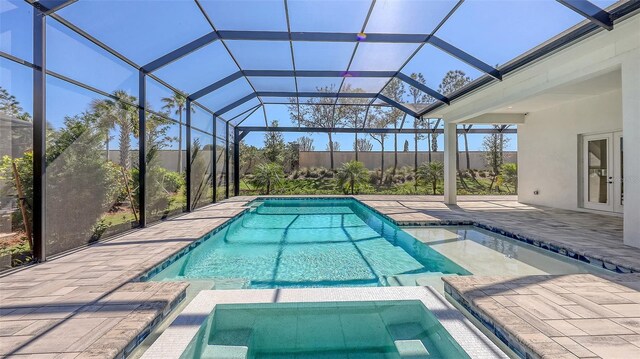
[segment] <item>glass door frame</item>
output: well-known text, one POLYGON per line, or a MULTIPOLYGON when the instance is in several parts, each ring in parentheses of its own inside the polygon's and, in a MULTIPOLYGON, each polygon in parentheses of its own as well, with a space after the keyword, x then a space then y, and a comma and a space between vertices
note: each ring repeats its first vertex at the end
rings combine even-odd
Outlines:
POLYGON ((623 198, 624 200, 623 182, 624 178, 623 173, 623 136, 622 131, 617 131, 613 133, 613 145, 612 149, 613 159, 613 175, 614 179, 613 188, 613 211, 619 213, 623 213, 623 198))
POLYGON ((582 183, 583 187, 583 207, 588 209, 613 212, 614 208, 614 202, 613 197, 614 193, 613 186, 614 182, 613 153, 613 133, 609 132, 610 133, 604 133, 588 135, 583 135, 583 154, 582 158, 583 174, 583 179, 582 183), (590 178, 589 157, 589 142, 598 141, 600 140, 605 140, 606 142, 605 150, 607 151, 606 156, 606 178, 607 182, 606 191, 606 202, 604 203, 589 201, 590 178))

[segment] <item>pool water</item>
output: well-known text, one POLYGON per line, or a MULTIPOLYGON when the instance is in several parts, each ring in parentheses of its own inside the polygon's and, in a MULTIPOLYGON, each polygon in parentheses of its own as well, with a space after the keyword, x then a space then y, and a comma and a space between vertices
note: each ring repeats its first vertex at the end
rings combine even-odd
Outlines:
POLYGON ((304 303, 236 304, 218 304, 180 358, 191 358, 360 358, 470 358, 467 354, 420 301, 342 302, 304 303))
POLYGON ((545 275, 549 274, 554 275, 583 273, 600 274, 611 274, 607 270, 516 240, 472 226, 448 226, 444 227, 403 227, 404 231, 436 251, 457 263, 474 275, 503 276, 545 275))
POLYGON ((238 218, 225 228, 155 276, 152 280, 185 280, 200 282, 207 289, 355 286, 428 285, 439 282, 442 275, 465 275, 470 273, 462 267, 414 238, 389 221, 353 199, 268 199, 251 203, 251 210, 238 218))

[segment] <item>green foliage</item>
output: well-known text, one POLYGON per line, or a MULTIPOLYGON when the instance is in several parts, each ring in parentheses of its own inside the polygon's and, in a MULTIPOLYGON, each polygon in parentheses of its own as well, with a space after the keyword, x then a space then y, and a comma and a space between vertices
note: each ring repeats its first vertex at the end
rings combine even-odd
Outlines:
POLYGON ((355 194, 363 184, 367 183, 369 179, 369 172, 362 162, 353 160, 345 163, 338 169, 336 178, 339 189, 340 188, 346 193, 355 194))
POLYGON ((131 143, 131 135, 138 136, 138 111, 137 107, 131 104, 136 102, 136 98, 127 94, 126 91, 118 90, 112 94, 119 100, 107 99, 93 101, 91 105, 92 113, 97 117, 98 125, 106 131, 106 136, 105 141, 109 141, 108 133, 111 129, 118 128, 119 132, 118 143, 119 143, 120 165, 128 171, 131 167, 130 151, 131 143))
POLYGON ((299 166, 299 143, 296 141, 292 142, 286 143, 283 153, 283 160, 284 168, 285 172, 289 173, 299 166))
POLYGON ((103 147, 106 139, 106 131, 99 124, 98 117, 91 113, 65 118, 63 128, 51 131, 47 155, 47 194, 46 201, 47 221, 47 247, 50 254, 76 247, 96 239, 100 233, 94 233, 94 227, 103 214, 116 203, 123 185, 123 181, 119 166, 105 160, 103 147))
MULTIPOLYGON (((32 219, 33 197, 33 153, 30 151, 24 153, 22 158, 13 159, 9 156, 4 156, 0 162, 0 183, 10 184, 0 188, 0 198, 5 197, 12 197, 17 196, 17 189, 12 167, 12 160, 16 164, 26 201, 27 214, 29 223, 33 223, 32 219)), ((13 214, 12 225, 15 228, 24 228, 24 224, 21 211, 17 211, 13 214)))
POLYGON ((261 152, 258 148, 252 145, 246 145, 244 141, 240 141, 240 146, 239 152, 240 158, 240 171, 241 175, 245 175, 252 170, 257 162, 259 161, 261 152))
POLYGON ((257 187, 262 188, 265 192, 265 194, 269 195, 273 186, 277 185, 284 177, 284 173, 281 165, 274 162, 264 163, 257 166, 253 174, 253 179, 252 177, 251 183, 257 187))
POLYGON ((424 183, 431 184, 432 194, 437 194, 437 187, 439 182, 443 181, 444 177, 444 163, 437 161, 431 162, 425 162, 418 167, 417 174, 417 178, 424 183))
POLYGON ((211 198, 207 198, 207 194, 211 191, 211 183, 213 174, 211 170, 211 161, 207 161, 204 153, 207 151, 211 152, 211 148, 207 149, 202 149, 199 139, 195 139, 192 144, 191 165, 191 182, 192 209, 196 208, 200 202, 207 203, 211 198))
MULTIPOLYGON (((266 132, 264 136, 264 149, 263 153, 265 158, 268 162, 282 162, 284 158, 285 145, 284 141, 283 136, 280 132, 266 132)), ((278 127, 278 121, 273 120, 270 127, 278 127)))
POLYGON ((513 163, 504 163, 502 166, 502 174, 503 182, 508 188, 510 187, 514 189, 514 191, 517 190, 517 184, 518 180, 517 173, 517 164, 513 163))

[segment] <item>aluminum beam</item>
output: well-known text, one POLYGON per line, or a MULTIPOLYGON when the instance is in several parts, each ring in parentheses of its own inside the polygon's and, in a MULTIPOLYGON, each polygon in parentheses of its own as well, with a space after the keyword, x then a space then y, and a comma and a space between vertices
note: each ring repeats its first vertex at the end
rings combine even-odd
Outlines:
POLYGON ((495 78, 495 79, 502 80, 502 75, 499 70, 491 66, 467 53, 454 46, 443 40, 435 36, 429 37, 428 43, 453 56, 464 62, 489 75, 495 78))
POLYGON ((63 8, 76 2, 78 0, 41 0, 33 3, 32 5, 46 15, 49 15, 63 8))
POLYGON ((219 115, 220 115, 231 110, 236 107, 241 105, 250 100, 257 97, 256 93, 252 93, 248 95, 214 112, 219 115))
POLYGON ((188 96, 192 100, 196 100, 234 81, 244 76, 239 70, 238 72, 232 74, 212 84, 207 86, 202 89, 195 92, 188 96))
POLYGON ((34 8, 33 15, 33 59, 34 63, 33 72, 33 163, 33 211, 32 215, 33 237, 33 249, 34 260, 38 262, 45 261, 46 257, 45 227, 46 221, 45 203, 46 199, 46 105, 46 16, 44 12, 34 8))
POLYGON ((147 73, 152 72, 178 59, 187 55, 192 52, 197 50, 217 40, 219 38, 215 32, 211 32, 161 57, 143 66, 142 65, 142 70, 147 73))
POLYGON ((572 10, 577 13, 588 19, 592 22, 605 29, 610 31, 613 30, 613 21, 611 15, 606 11, 595 5, 587 0, 558 0, 556 1, 572 10))
POLYGON ((425 85, 402 73, 398 73, 396 77, 413 87, 414 87, 434 98, 439 101, 448 105, 450 104, 449 99, 445 96, 425 85))
MULTIPOLYGON (((428 133, 436 133, 440 134, 444 133, 444 129, 406 129, 384 128, 330 128, 308 127, 276 127, 254 126, 237 126, 238 131, 247 132, 279 132, 312 133, 369 133, 403 134, 428 133)), ((461 134, 465 133, 474 134, 492 134, 496 133, 511 134, 517 134, 517 129, 505 129, 501 131, 493 128, 487 129, 479 129, 477 128, 466 131, 463 129, 458 129, 457 133, 461 134)))

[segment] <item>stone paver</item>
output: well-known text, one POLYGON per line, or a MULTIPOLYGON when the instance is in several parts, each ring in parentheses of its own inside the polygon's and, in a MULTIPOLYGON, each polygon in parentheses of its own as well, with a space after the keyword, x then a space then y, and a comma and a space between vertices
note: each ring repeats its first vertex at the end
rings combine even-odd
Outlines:
POLYGON ((589 274, 579 274, 559 276, 491 277, 470 276, 466 277, 444 277, 445 292, 467 309, 518 352, 533 358, 640 358, 640 299, 637 295, 640 274, 612 274, 608 276, 597 276, 589 274), (511 289, 516 287, 524 289, 518 292, 511 289), (625 298, 623 294, 635 294, 625 298))
POLYGON ((230 201, 206 207, 191 213, 159 223, 112 240, 99 243, 41 264, 35 265, 0 277, 0 357, 92 357, 107 358, 119 355, 136 339, 158 321, 167 310, 184 296, 187 284, 178 282, 134 282, 140 275, 161 263, 173 254, 243 211, 243 202, 230 201))

